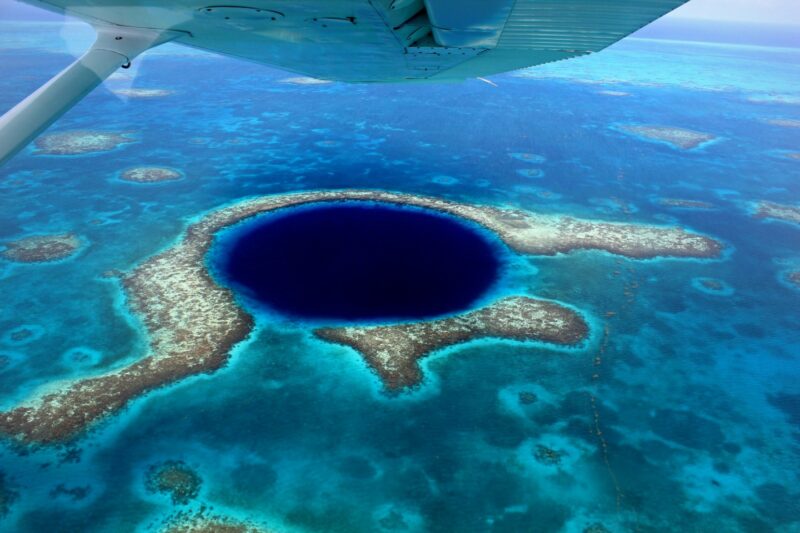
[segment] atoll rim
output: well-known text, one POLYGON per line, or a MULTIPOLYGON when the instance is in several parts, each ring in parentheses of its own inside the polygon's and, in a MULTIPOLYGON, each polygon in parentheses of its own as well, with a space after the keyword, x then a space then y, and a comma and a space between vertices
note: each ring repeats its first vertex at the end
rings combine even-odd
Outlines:
POLYGON ((555 303, 524 297, 510 297, 474 311, 448 318, 431 321, 367 327, 352 326, 335 328, 331 327, 315 329, 315 335, 324 340, 352 347, 360 353, 377 373, 387 388, 395 390, 419 384, 423 377, 417 362, 435 350, 482 338, 499 338, 520 341, 538 341, 554 345, 569 346, 578 345, 589 337, 589 328, 583 318, 573 310, 555 303))
POLYGON ((130 308, 141 317, 149 335, 151 350, 146 356, 110 373, 65 383, 0 414, 0 431, 29 443, 55 443, 74 437, 102 418, 123 408, 132 400, 148 392, 198 374, 215 372, 227 363, 232 348, 248 337, 254 327, 254 318, 239 305, 230 290, 219 285, 207 271, 206 256, 219 231, 262 214, 294 207, 324 203, 357 202, 391 204, 406 208, 431 210, 476 224, 490 232, 517 254, 548 256, 591 248, 634 259, 662 257, 718 258, 724 246, 714 239, 679 228, 612 223, 539 214, 518 210, 452 202, 436 198, 371 190, 342 190, 338 191, 314 191, 252 198, 212 211, 188 227, 182 239, 172 247, 149 259, 121 278, 130 308))

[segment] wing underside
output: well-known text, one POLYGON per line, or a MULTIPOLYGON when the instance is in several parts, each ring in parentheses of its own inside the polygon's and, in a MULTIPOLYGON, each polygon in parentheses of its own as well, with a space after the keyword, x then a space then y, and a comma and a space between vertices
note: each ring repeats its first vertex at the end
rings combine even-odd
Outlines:
POLYGON ((324 79, 363 82, 461 79, 511 70, 599 51, 684 3, 687 0, 266 0, 239 0, 231 3, 212 0, 173 0, 165 3, 154 0, 27 0, 33 4, 48 7, 88 21, 185 32, 176 42, 324 79))

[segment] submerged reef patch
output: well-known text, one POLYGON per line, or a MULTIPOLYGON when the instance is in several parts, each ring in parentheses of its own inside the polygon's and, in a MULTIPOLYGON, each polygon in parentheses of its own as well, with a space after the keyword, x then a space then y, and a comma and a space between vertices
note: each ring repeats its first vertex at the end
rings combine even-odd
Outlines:
POLYGON ((298 77, 293 77, 287 78, 280 80, 281 83, 285 83, 297 85, 320 85, 332 83, 331 81, 304 76, 300 76, 298 77))
POLYGON ((14 367, 25 359, 24 354, 16 351, 0 350, 0 374, 4 371, 14 367))
POLYGON ((171 95, 173 92, 169 90, 163 89, 130 88, 125 89, 117 89, 113 90, 113 93, 119 96, 130 98, 157 98, 171 95))
POLYGON ((401 513, 394 509, 389 509, 385 515, 378 519, 378 524, 382 529, 390 531, 403 530, 408 530, 409 527, 401 513))
POLYGON ((800 207, 796 206, 777 203, 766 201, 762 201, 757 204, 754 216, 759 219, 771 219, 796 224, 800 224, 800 207))
POLYGON ((39 325, 33 324, 23 324, 6 331, 0 338, 0 342, 3 344, 13 346, 22 346, 39 340, 45 334, 45 328, 39 325))
POLYGON ((800 269, 795 271, 790 271, 785 274, 785 279, 796 288, 800 289, 800 269))
POLYGON ((624 97, 629 96, 632 94, 631 93, 623 91, 613 90, 604 90, 597 92, 600 94, 607 96, 620 97, 624 97))
POLYGON ((565 454, 564 452, 550 448, 541 444, 537 444, 533 453, 535 460, 543 465, 550 466, 560 466, 562 458, 565 454))
POLYGON ((62 361, 67 367, 84 368, 94 366, 102 360, 103 354, 97 350, 84 346, 79 346, 66 350, 62 356, 62 361))
POLYGON ((185 505, 198 496, 202 481, 198 474, 183 461, 168 460, 162 463, 151 465, 146 474, 146 488, 150 493, 168 495, 171 499, 172 503, 176 505, 185 505))
POLYGON ((771 119, 764 119, 763 122, 771 125, 783 127, 800 128, 800 120, 796 119, 782 118, 773 118, 771 119))
POLYGON ((205 507, 200 510, 180 512, 168 517, 160 531, 162 533, 270 533, 270 530, 251 522, 247 522, 237 519, 209 512, 205 507))
POLYGON ((713 209, 715 208, 714 204, 705 201, 673 198, 668 198, 664 197, 659 199, 659 203, 664 206, 688 209, 713 209))
POLYGON ((179 180, 183 178, 183 174, 179 171, 168 167, 145 166, 127 169, 120 174, 120 179, 124 181, 136 183, 153 183, 179 180))
POLYGON ((10 483, 7 478, 5 473, 0 471, 0 518, 7 516, 10 512, 12 507, 19 497, 19 493, 10 483))
POLYGON ((772 93, 768 94, 756 94, 748 96, 746 100, 752 103, 763 104, 773 104, 796 105, 800 105, 800 97, 788 94, 777 94, 772 93))
POLYGON ((440 185, 451 186, 460 183, 459 179, 455 177, 447 175, 437 175, 431 178, 431 182, 440 185))
POLYGON ((523 177, 536 179, 544 176, 544 171, 540 169, 536 168, 525 168, 523 169, 518 169, 516 172, 523 177))
POLYGON ((60 483, 49 492, 49 496, 54 499, 64 497, 69 499, 74 502, 80 501, 86 498, 91 492, 91 485, 69 487, 62 483, 60 483))
POLYGON ((501 338, 522 341, 541 341, 557 345, 573 346, 586 339, 589 331, 587 324, 579 314, 564 306, 552 302, 525 297, 509 297, 481 309, 453 317, 431 321, 380 326, 359 326, 318 328, 313 332, 320 338, 327 341, 350 346, 357 350, 377 373, 388 389, 395 390, 418 384, 423 379, 418 361, 435 350, 476 339, 487 337, 501 338))
POLYGON ((665 143, 674 148, 686 150, 692 150, 716 139, 714 135, 687 129, 669 126, 656 125, 623 124, 615 126, 619 131, 636 136, 645 140, 665 143))
POLYGON ((33 263, 54 261, 64 259, 74 254, 82 245, 80 238, 71 232, 61 234, 35 235, 11 241, 6 241, 2 243, 5 247, 0 253, 0 257, 16 262, 33 263))
POLYGON ((538 397, 535 392, 529 391, 522 391, 518 393, 518 400, 521 405, 530 405, 538 401, 538 397))
POLYGON ((125 144, 137 142, 127 133, 82 130, 56 133, 42 136, 35 140, 36 149, 35 154, 40 155, 80 155, 113 150, 125 144))
POLYGON ((734 289, 727 283, 720 279, 705 277, 699 277, 692 279, 692 286, 696 289, 704 293, 709 294, 723 296, 729 296, 734 293, 734 289))
POLYGON ((527 163, 540 164, 545 162, 546 158, 542 155, 524 152, 516 152, 508 154, 513 158, 527 163))
POLYGON ((718 258, 723 245, 712 238, 679 228, 593 221, 497 207, 457 203, 436 198, 369 190, 340 190, 304 192, 247 199, 211 212, 189 226, 175 245, 145 261, 121 279, 129 305, 140 316, 149 336, 150 348, 148 355, 125 367, 106 374, 73 381, 66 381, 32 396, 9 411, 0 412, 0 431, 28 443, 54 443, 73 437, 94 422, 121 409, 131 400, 155 389, 194 375, 214 372, 226 364, 232 347, 246 338, 253 329, 254 319, 238 305, 231 291, 217 284, 207 271, 205 259, 218 231, 259 214, 317 202, 358 201, 392 203, 436 210, 472 221, 493 232, 513 250, 522 254, 552 255, 585 249, 600 250, 631 258, 679 257, 718 258))

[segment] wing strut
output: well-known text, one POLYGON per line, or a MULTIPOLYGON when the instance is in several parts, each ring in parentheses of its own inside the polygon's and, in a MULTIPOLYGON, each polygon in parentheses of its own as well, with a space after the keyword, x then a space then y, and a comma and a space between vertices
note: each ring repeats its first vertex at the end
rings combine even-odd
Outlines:
POLYGON ((22 149, 120 67, 125 67, 137 56, 148 49, 186 34, 182 32, 167 30, 158 30, 108 25, 96 27, 97 39, 91 48, 80 58, 6 113, 0 119, 0 167, 22 149))

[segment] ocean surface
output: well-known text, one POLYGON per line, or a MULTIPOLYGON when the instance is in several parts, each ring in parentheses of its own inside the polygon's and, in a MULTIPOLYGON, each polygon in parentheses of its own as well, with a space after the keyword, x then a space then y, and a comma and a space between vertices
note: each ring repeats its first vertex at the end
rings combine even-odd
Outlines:
MULTIPOLYGON (((489 338, 445 349, 423 362, 425 381, 412 391, 389 395, 355 350, 317 340, 302 320, 258 315, 253 335, 235 348, 226 368, 151 392, 65 445, 34 447, 4 440, 0 452, 0 531, 153 532, 177 513, 212 508, 213 512, 285 532, 797 532, 800 522, 800 289, 784 280, 785 271, 800 269, 800 225, 753 217, 755 202, 800 203, 800 161, 787 156, 800 150, 800 128, 775 123, 800 119, 800 49, 630 38, 591 57, 462 83, 399 85, 297 84, 293 74, 171 45, 150 52, 100 87, 50 129, 127 132, 136 140, 109 152, 78 156, 37 156, 31 147, 0 169, 0 243, 38 234, 74 232, 85 243, 77 255, 61 261, 33 265, 0 260, 0 407, 4 411, 53 384, 107 372, 144 356, 148 342, 140 317, 132 314, 109 271, 126 271, 177 242, 189 222, 218 207, 255 195, 338 188, 373 188, 592 219, 681 226, 717 238, 727 246, 721 260, 632 260, 597 251, 516 258, 495 289, 555 300, 584 313, 593 333, 585 349, 570 352, 489 338), (198 490, 183 502, 148 488, 148 471, 168 461, 180 462, 201 480, 198 490), (716 139, 688 151, 623 132, 620 124, 662 125, 708 133, 716 139), (143 165, 171 167, 183 178, 161 183, 131 183, 119 178, 126 169, 143 165), (683 208, 661 201, 666 198, 706 202, 710 209, 683 208), (164 89, 151 98, 130 97, 129 89, 164 89), (697 280, 718 279, 727 290, 713 292, 697 280)), ((8 109, 74 59, 64 51, 82 48, 88 34, 82 25, 0 22, 0 110, 8 109)))

